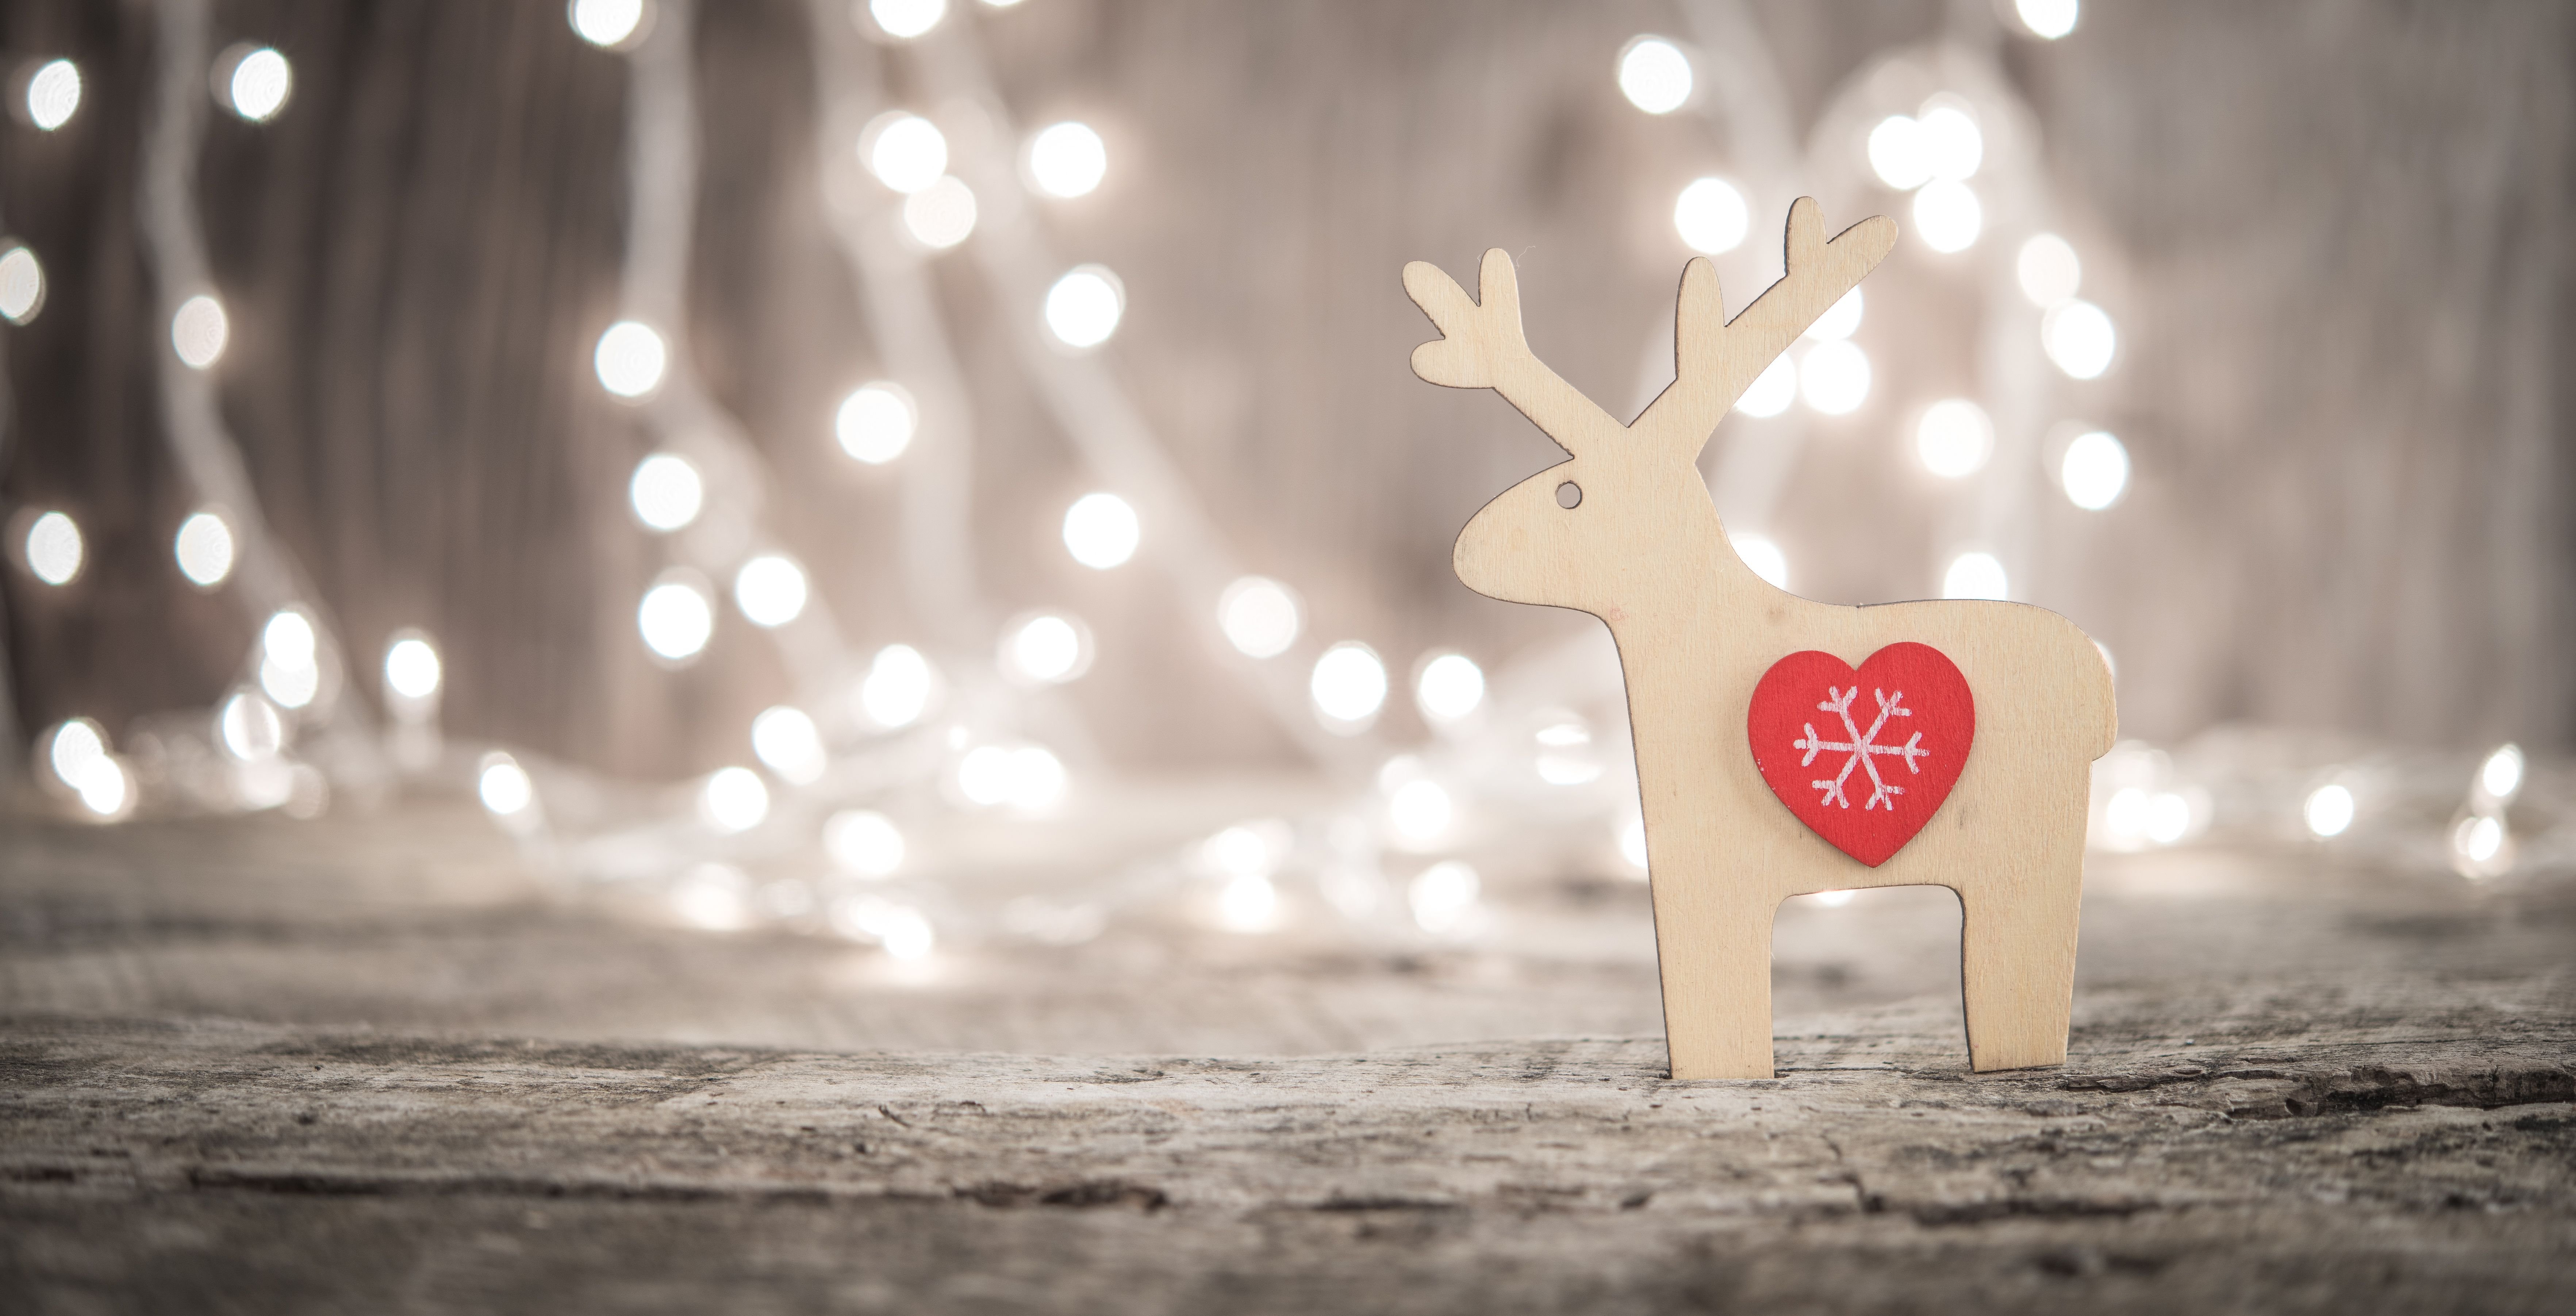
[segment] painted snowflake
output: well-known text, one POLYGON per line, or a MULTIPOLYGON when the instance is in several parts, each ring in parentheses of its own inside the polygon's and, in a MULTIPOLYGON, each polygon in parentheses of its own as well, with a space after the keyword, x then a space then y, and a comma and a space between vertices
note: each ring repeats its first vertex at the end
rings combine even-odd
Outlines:
POLYGON ((1910 775, 1921 772, 1918 761, 1932 752, 1921 745, 1922 733, 1918 731, 1903 745, 1879 744, 1878 738, 1892 717, 1912 717, 1912 711, 1903 707, 1903 690, 1891 696, 1883 690, 1873 690, 1878 706, 1876 719, 1865 734, 1858 727, 1850 711, 1858 690, 1857 684, 1844 690, 1828 686, 1828 699, 1817 705, 1818 710, 1838 715, 1846 731, 1846 741, 1823 740, 1811 721, 1805 725, 1805 736, 1794 740, 1791 747, 1806 751, 1800 766, 1813 766, 1821 753, 1840 753, 1847 756, 1834 778, 1813 780, 1810 785, 1822 791, 1821 804, 1851 808, 1846 786, 1856 767, 1865 772, 1874 789, 1862 806, 1864 812, 1881 806, 1894 813, 1894 797, 1904 793, 1904 788, 1890 783, 1879 772, 1878 757, 1890 755, 1903 763, 1910 775))

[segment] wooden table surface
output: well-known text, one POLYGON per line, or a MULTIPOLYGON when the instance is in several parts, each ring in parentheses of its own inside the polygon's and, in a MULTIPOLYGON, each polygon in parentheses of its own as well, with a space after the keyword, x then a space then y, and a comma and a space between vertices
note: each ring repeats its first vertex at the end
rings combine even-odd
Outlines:
POLYGON ((2560 880, 2481 885, 2377 863, 2368 849, 2246 844, 2092 859, 2071 1059, 2063 1070, 1970 1075, 1959 1029, 1955 901, 1915 888, 1783 908, 1775 953, 1782 1074, 1769 1082, 1666 1082, 1643 887, 1613 878, 1495 882, 1493 925, 1466 944, 1351 934, 1316 918, 1261 938, 1213 932, 1152 911, 1081 947, 952 946, 918 967, 818 935, 704 932, 654 920, 647 902, 562 890, 524 868, 470 811, 415 805, 366 819, 162 823, 104 830, 11 819, 0 848, 0 1309, 36 1311, 1937 1311, 2565 1311, 2576 1286, 2576 888, 2560 880))

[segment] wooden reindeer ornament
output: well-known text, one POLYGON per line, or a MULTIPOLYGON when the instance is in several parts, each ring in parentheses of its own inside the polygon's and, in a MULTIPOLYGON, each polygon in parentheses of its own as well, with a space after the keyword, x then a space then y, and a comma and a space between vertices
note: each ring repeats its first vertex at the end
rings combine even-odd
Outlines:
POLYGON ((1478 300, 1428 262, 1405 267, 1405 290, 1444 335, 1412 353, 1414 373, 1434 385, 1494 389, 1572 455, 1485 505, 1457 538, 1453 566, 1465 585, 1500 600, 1584 610, 1610 626, 1624 670, 1643 805, 1671 1071, 1675 1079, 1773 1077, 1770 976, 1773 913, 1792 894, 1920 883, 1952 888, 1963 904, 1963 991, 1971 1065, 1979 1071, 2062 1064, 2068 1040, 2090 762, 2112 746, 2116 726, 2110 675, 2100 650, 2068 620, 2035 606, 1997 601, 1921 601, 1861 607, 1814 603, 1767 584, 1732 551, 1695 460, 1743 389, 1892 249, 1896 225, 1875 216, 1826 241, 1816 201, 1802 197, 1788 214, 1785 275, 1730 322, 1711 262, 1690 260, 1680 282, 1676 328, 1677 380, 1625 427, 1536 358, 1524 338, 1513 262, 1499 249, 1484 253, 1478 300))

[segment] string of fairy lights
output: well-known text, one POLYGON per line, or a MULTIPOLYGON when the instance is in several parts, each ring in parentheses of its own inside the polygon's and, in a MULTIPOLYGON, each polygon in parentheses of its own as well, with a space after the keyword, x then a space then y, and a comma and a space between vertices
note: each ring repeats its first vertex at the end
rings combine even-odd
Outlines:
MULTIPOLYGON (((294 68, 278 49, 244 40, 213 54, 206 0, 159 0, 160 53, 140 204, 169 349, 159 355, 167 440, 199 503, 173 528, 168 558, 190 587, 223 594, 256 625, 238 684, 211 710, 144 720, 120 739, 86 716, 61 720, 35 738, 36 783, 73 817, 278 811, 305 818, 404 780, 458 780, 535 861, 587 881, 636 887, 708 929, 769 925, 847 937, 917 961, 950 940, 1084 941, 1128 908, 1178 904, 1235 933, 1270 932, 1309 914, 1392 936, 1471 937, 1493 925, 1477 858, 1498 853, 1644 876, 1643 838, 1613 663, 1587 640, 1540 650, 1493 672, 1452 649, 1420 655, 1406 684, 1433 737, 1406 749, 1374 730, 1398 680, 1378 651, 1357 638, 1325 642, 1292 583, 1242 570, 1112 369, 1127 292, 1106 265, 1057 258, 1046 236, 1047 209, 1093 196, 1117 165, 1101 133, 1074 119, 1019 132, 974 38, 977 19, 941 0, 814 0, 821 192, 878 356, 817 428, 849 461, 899 474, 901 564, 921 635, 863 651, 849 644, 799 559, 767 527, 782 490, 744 428, 701 388, 683 345, 699 133, 691 53, 695 0, 570 0, 570 31, 628 64, 630 209, 620 314, 592 344, 590 375, 653 439, 626 485, 628 508, 666 562, 636 599, 636 639, 666 668, 699 662, 730 612, 777 644, 795 689, 744 728, 744 760, 672 788, 609 781, 516 748, 450 744, 438 725, 444 670, 435 638, 415 626, 387 636, 371 683, 351 671, 337 630, 264 520, 215 390, 233 328, 207 262, 192 190, 207 106, 262 123, 291 106, 294 68), (1115 794, 1074 707, 1055 692, 1094 665, 1095 636, 1069 609, 1042 607, 998 620, 977 589, 970 520, 974 407, 929 272, 954 252, 974 262, 1014 329, 1009 349, 1099 485, 1068 502, 1056 529, 1067 556, 1092 571, 1158 568, 1202 631, 1208 653, 1345 790, 1325 803, 1245 818, 1184 843, 1083 847, 1046 891, 987 898, 957 837, 998 828, 1056 829, 1115 794), (908 59, 935 113, 888 102, 883 68, 908 59)), ((2130 454, 2109 429, 2066 419, 2119 356, 2115 321, 2087 292, 2085 260, 2053 223, 2030 114, 1998 72, 1991 45, 1951 38, 1886 56, 1839 91, 1802 145, 1791 134, 1776 67, 1739 0, 1683 0, 1684 37, 1640 35, 1614 55, 1616 87, 1644 115, 1705 114, 1739 166, 1683 185, 1670 215, 1681 245, 1717 257, 1738 251, 1795 194, 1818 194, 1835 213, 1898 196, 1920 257, 1969 267, 1986 302, 1978 394, 1927 399, 1909 409, 1905 447, 1926 475, 1964 491, 1937 574, 1944 597, 2013 597, 2032 559, 2030 489, 2043 473, 2075 508, 2105 513, 2127 492, 2130 454)), ((2129 742, 2096 769, 2094 843, 2118 851, 2186 843, 2221 825, 2289 815, 2311 839, 2375 838, 2450 787, 2369 762, 2284 771, 2256 787, 2129 742), (2230 816, 2230 799, 2276 797, 2274 814, 2230 816)), ((1864 294, 1855 290, 1750 387, 1721 445, 1712 490, 1748 564, 1786 588, 1794 561, 1772 514, 1809 419, 1861 414, 1874 388, 1864 294)), ((2482 880, 2576 857, 2565 825, 2519 842, 2507 820, 2527 773, 2510 744, 2480 759, 2440 846, 2454 870, 2482 880)), ((71 590, 90 564, 72 509, 24 505, 9 520, 9 556, 39 588, 71 590)), ((11 80, 9 110, 28 131, 55 132, 80 113, 83 81, 71 59, 29 62, 11 80)), ((23 330, 39 321, 48 284, 38 252, 0 238, 0 317, 23 330)), ((2053 42, 2077 29, 2079 0, 2018 0, 2017 38, 2053 42)), ((1672 361, 1668 325, 1648 337, 1646 392, 1672 361)))

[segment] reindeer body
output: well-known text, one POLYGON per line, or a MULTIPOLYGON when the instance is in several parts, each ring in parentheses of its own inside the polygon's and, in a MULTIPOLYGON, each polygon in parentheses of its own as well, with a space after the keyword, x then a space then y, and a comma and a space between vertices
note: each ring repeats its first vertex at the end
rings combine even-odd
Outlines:
POLYGON ((1495 388, 1574 456, 1496 497, 1460 534, 1453 561, 1463 583, 1502 600, 1576 608, 1602 618, 1616 639, 1626 682, 1645 822, 1672 1075, 1676 1078, 1771 1078, 1770 946, 1775 907, 1792 894, 1922 883, 1953 888, 1963 904, 1962 974, 1971 1062, 1978 1071, 2062 1063, 2068 1035, 2090 762, 2111 747, 2116 728, 2108 670, 2095 645, 2067 620, 2032 605, 1979 601, 1914 602, 1862 607, 1816 604, 1764 583, 1732 550, 1695 465, 1700 447, 1746 385, 1893 246, 1894 224, 1873 218, 1826 243, 1813 200, 1800 199, 1789 216, 1787 274, 1733 322, 1726 321, 1713 268, 1703 259, 1687 266, 1678 303, 1676 382, 1631 425, 1623 427, 1534 358, 1522 337, 1515 277, 1504 252, 1486 253, 1478 304, 1432 265, 1408 265, 1405 286, 1445 336, 1416 350, 1415 373, 1433 384, 1495 388), (1882 646, 1922 642, 1949 656, 1975 696, 1975 742, 1946 802, 1900 851, 1873 869, 1834 848, 1785 808, 1756 768, 1745 717, 1755 684, 1776 660, 1799 650, 1823 650, 1856 667, 1882 646))

